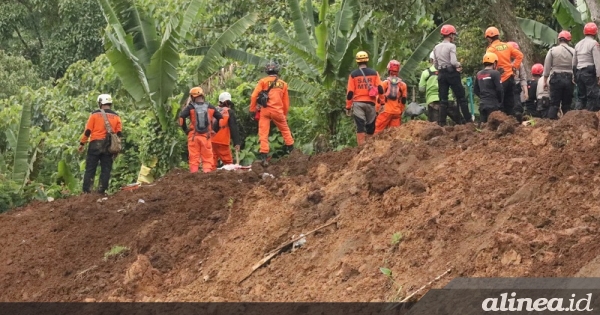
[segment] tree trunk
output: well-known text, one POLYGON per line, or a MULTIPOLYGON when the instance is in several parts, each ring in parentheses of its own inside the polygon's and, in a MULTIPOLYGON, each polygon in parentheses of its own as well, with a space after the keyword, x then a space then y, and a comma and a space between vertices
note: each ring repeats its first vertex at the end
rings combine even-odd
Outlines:
POLYGON ((585 0, 585 2, 589 11, 591 20, 598 25, 600 24, 600 4, 597 2, 600 0, 585 0))
MULTIPOLYGON (((490 16, 498 25, 494 25, 501 30, 505 34, 500 40, 507 41, 513 41, 519 44, 521 52, 524 54, 523 62, 529 78, 531 76, 529 67, 533 64, 534 58, 534 44, 525 34, 521 29, 513 11, 512 10, 513 5, 512 1, 504 1, 496 0, 491 3, 490 12, 495 12, 490 16)), ((589 0, 593 2, 597 0, 589 0)))

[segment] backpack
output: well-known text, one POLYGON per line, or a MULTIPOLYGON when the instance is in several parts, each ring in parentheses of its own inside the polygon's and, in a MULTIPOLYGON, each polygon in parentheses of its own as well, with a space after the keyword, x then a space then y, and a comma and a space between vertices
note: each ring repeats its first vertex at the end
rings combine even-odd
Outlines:
POLYGON ((269 88, 267 90, 263 90, 259 92, 257 99, 258 106, 259 105, 263 107, 267 107, 267 105, 269 98, 269 93, 271 89, 275 86, 276 82, 278 79, 278 77, 276 77, 274 81, 273 81, 269 84, 269 88))
POLYGON ((392 100, 397 100, 402 97, 399 92, 399 83, 403 81, 400 78, 396 77, 388 77, 387 80, 389 83, 388 88, 385 95, 387 99, 392 100))
POLYGON ((108 120, 106 113, 103 109, 100 109, 101 114, 102 114, 107 132, 106 137, 104 141, 104 151, 113 154, 118 154, 122 150, 121 139, 113 131, 108 120))
POLYGON ((429 74, 430 77, 433 75, 437 76, 439 72, 437 70, 434 72, 433 70, 432 72, 430 68, 427 68, 427 70, 429 74))
POLYGON ((198 104, 196 103, 192 103, 193 108, 194 107, 196 118, 196 122, 194 126, 196 132, 201 133, 207 133, 209 130, 210 125, 209 123, 208 108, 209 104, 205 102, 205 103, 198 104))

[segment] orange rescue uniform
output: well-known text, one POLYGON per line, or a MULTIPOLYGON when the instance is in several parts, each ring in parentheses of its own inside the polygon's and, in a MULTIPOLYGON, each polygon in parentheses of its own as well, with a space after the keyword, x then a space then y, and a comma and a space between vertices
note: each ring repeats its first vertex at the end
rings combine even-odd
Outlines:
MULTIPOLYGON (((87 122, 84 133, 80 139, 80 144, 82 145, 89 141, 102 140, 106 139, 107 132, 102 114, 99 109, 92 112, 87 122)), ((113 133, 115 133, 121 138, 122 126, 121 119, 115 112, 110 109, 104 109, 105 112, 113 133)))
POLYGON ((488 47, 486 52, 496 54, 498 58, 498 63, 497 68, 499 71, 500 67, 504 71, 501 75, 501 82, 504 82, 511 77, 514 73, 513 69, 519 69, 523 59, 523 53, 511 45, 506 43, 499 40, 495 40, 488 47), (511 58, 514 59, 514 63, 511 63, 511 58))
POLYGON ((384 91, 384 95, 380 95, 377 109, 379 112, 379 105, 384 105, 383 112, 379 113, 376 120, 375 133, 376 134, 387 128, 393 127, 397 127, 401 125, 401 117, 405 107, 407 92, 407 85, 403 81, 399 79, 398 88, 398 97, 394 100, 389 100, 386 96, 391 85, 389 78, 382 82, 382 86, 384 91))
POLYGON ((232 138, 234 146, 241 145, 241 140, 239 134, 239 129, 237 123, 237 119, 234 110, 226 106, 219 106, 217 109, 223 117, 219 123, 220 130, 212 138, 212 142, 214 161, 213 169, 216 169, 218 163, 218 159, 220 159, 224 165, 233 164, 233 158, 231 153, 230 144, 232 138))
MULTIPOLYGON (((258 128, 260 147, 259 153, 269 153, 269 134, 271 120, 275 124, 282 134, 285 145, 291 146, 295 143, 287 122, 287 117, 289 106, 288 83, 278 78, 277 81, 269 92, 267 106, 259 109, 260 113, 259 124, 258 128)), ((269 75, 259 81, 251 96, 250 112, 257 112, 257 97, 262 90, 267 90, 272 83, 277 77, 276 75, 269 75)))
POLYGON ((212 122, 214 117, 218 121, 224 117, 216 109, 215 107, 209 104, 207 113, 208 115, 208 132, 199 133, 196 129, 196 115, 193 103, 190 103, 182 110, 179 116, 179 124, 187 135, 188 141, 188 147, 190 172, 194 173, 198 171, 201 160, 202 162, 203 173, 207 173, 213 170, 213 153, 211 141, 211 132, 220 130, 218 123, 214 126, 215 130, 213 130, 213 126, 212 122), (189 126, 185 124, 186 117, 190 119, 190 123, 189 126))

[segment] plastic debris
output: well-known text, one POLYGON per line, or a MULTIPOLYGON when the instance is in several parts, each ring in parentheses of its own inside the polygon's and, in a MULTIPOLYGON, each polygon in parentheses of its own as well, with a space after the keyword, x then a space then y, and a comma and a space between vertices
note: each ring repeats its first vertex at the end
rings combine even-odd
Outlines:
POLYGON ((97 200, 98 203, 102 203, 104 201, 108 200, 108 197, 103 197, 105 198, 101 198, 97 200))
POLYGON ((299 241, 294 242, 292 246, 292 250, 294 250, 302 246, 306 243, 306 239, 304 234, 300 234, 301 239, 297 240, 299 241))
POLYGON ((275 178, 274 175, 267 173, 262 173, 261 175, 262 179, 266 179, 270 177, 270 178, 274 179, 275 178))
POLYGON ((221 167, 217 169, 220 170, 229 170, 227 171, 234 170, 250 170, 251 168, 251 166, 244 166, 237 164, 226 164, 228 165, 224 165, 221 167))
POLYGON ((142 199, 140 199, 139 198, 138 203, 144 203, 146 202, 142 199))
POLYGON ((52 197, 47 197, 47 201, 50 202, 54 201, 54 198, 52 197))

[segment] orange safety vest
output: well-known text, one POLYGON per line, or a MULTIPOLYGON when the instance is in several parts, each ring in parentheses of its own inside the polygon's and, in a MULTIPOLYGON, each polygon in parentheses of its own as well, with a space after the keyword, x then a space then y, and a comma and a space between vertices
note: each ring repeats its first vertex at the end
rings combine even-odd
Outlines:
POLYGON ((231 137, 229 125, 229 107, 222 107, 220 106, 216 109, 222 114, 223 118, 219 121, 219 125, 220 129, 217 133, 212 139, 212 143, 226 145, 230 145, 230 137, 231 137))

